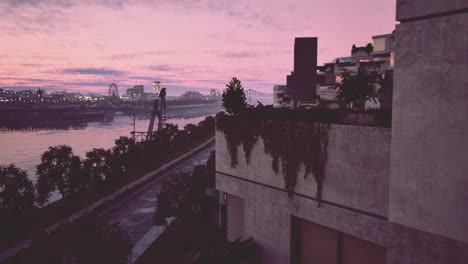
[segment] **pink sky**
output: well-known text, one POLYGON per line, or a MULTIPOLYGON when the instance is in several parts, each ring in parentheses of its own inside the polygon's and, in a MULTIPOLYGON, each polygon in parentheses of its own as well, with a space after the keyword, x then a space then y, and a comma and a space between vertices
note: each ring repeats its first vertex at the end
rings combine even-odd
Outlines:
POLYGON ((187 90, 198 90, 205 92, 211 88, 223 89, 225 84, 235 75, 243 82, 244 87, 271 93, 274 84, 285 84, 286 76, 292 70, 294 37, 319 37, 318 65, 332 60, 337 57, 348 56, 352 45, 364 45, 372 40, 370 36, 389 33, 395 28, 395 0, 270 0, 38 0, 0 0, 0 88, 22 87, 43 88, 47 91, 58 90, 105 93, 110 83, 116 83, 121 93, 130 86, 142 83, 149 92, 153 80, 161 80, 171 96, 187 90))

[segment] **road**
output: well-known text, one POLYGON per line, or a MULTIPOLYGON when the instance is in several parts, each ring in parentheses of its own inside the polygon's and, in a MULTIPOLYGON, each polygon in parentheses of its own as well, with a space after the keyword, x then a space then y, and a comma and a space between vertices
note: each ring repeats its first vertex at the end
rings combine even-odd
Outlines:
POLYGON ((187 171, 191 171, 193 167, 201 163, 205 163, 208 159, 210 154, 214 149, 214 143, 211 143, 207 148, 191 158, 147 185, 122 201, 118 203, 101 214, 100 217, 104 218, 107 223, 118 223, 121 228, 126 234, 129 239, 133 242, 134 246, 132 254, 132 262, 134 262, 144 251, 159 235, 165 229, 162 227, 156 227, 153 223, 153 218, 156 202, 156 196, 159 191, 163 180, 174 176, 178 172, 187 171))

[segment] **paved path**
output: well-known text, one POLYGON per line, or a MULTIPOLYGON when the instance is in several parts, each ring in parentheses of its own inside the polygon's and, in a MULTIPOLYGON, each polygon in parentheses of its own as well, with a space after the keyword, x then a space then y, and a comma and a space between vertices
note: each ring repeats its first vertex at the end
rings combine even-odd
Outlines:
POLYGON ((161 227, 156 227, 153 223, 153 216, 156 203, 156 196, 159 191, 163 180, 174 176, 176 172, 191 171, 193 167, 201 163, 205 163, 209 157, 210 153, 214 150, 214 143, 192 158, 186 161, 133 194, 104 212, 100 215, 109 223, 118 223, 127 236, 134 244, 132 255, 132 262, 136 261, 165 228, 161 227))

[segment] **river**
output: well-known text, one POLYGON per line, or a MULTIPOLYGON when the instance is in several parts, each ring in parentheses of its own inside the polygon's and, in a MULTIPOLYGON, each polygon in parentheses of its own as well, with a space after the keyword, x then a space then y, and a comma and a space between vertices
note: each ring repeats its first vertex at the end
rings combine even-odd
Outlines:
MULTIPOLYGON (((110 148, 114 145, 114 141, 122 136, 131 136, 131 131, 133 131, 133 118, 126 115, 117 113, 112 122, 102 122, 98 121, 88 122, 82 122, 78 124, 65 125, 58 128, 51 127, 47 128, 12 129, 4 127, 0 127, 0 165, 7 165, 12 163, 22 169, 26 170, 31 180, 36 181, 35 170, 36 166, 40 163, 40 158, 43 152, 47 150, 49 146, 63 145, 63 144, 71 146, 74 154, 84 158, 86 153, 94 148, 110 148)), ((181 129, 186 125, 191 123, 196 124, 205 118, 206 112, 201 115, 192 114, 188 117, 169 118, 166 123, 176 124, 181 129)), ((149 123, 149 117, 136 117, 135 121, 136 131, 147 131, 149 123)))

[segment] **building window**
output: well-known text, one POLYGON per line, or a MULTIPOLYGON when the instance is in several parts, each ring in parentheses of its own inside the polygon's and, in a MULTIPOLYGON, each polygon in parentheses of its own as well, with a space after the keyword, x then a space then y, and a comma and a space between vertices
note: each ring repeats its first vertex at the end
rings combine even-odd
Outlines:
POLYGON ((291 263, 302 264, 370 264, 386 264, 386 249, 379 245, 343 233, 296 217, 292 217, 291 226, 291 263))
POLYGON ((386 49, 385 44, 386 39, 384 38, 376 38, 378 39, 374 39, 373 47, 374 47, 373 51, 376 52, 380 51, 384 51, 386 49))

